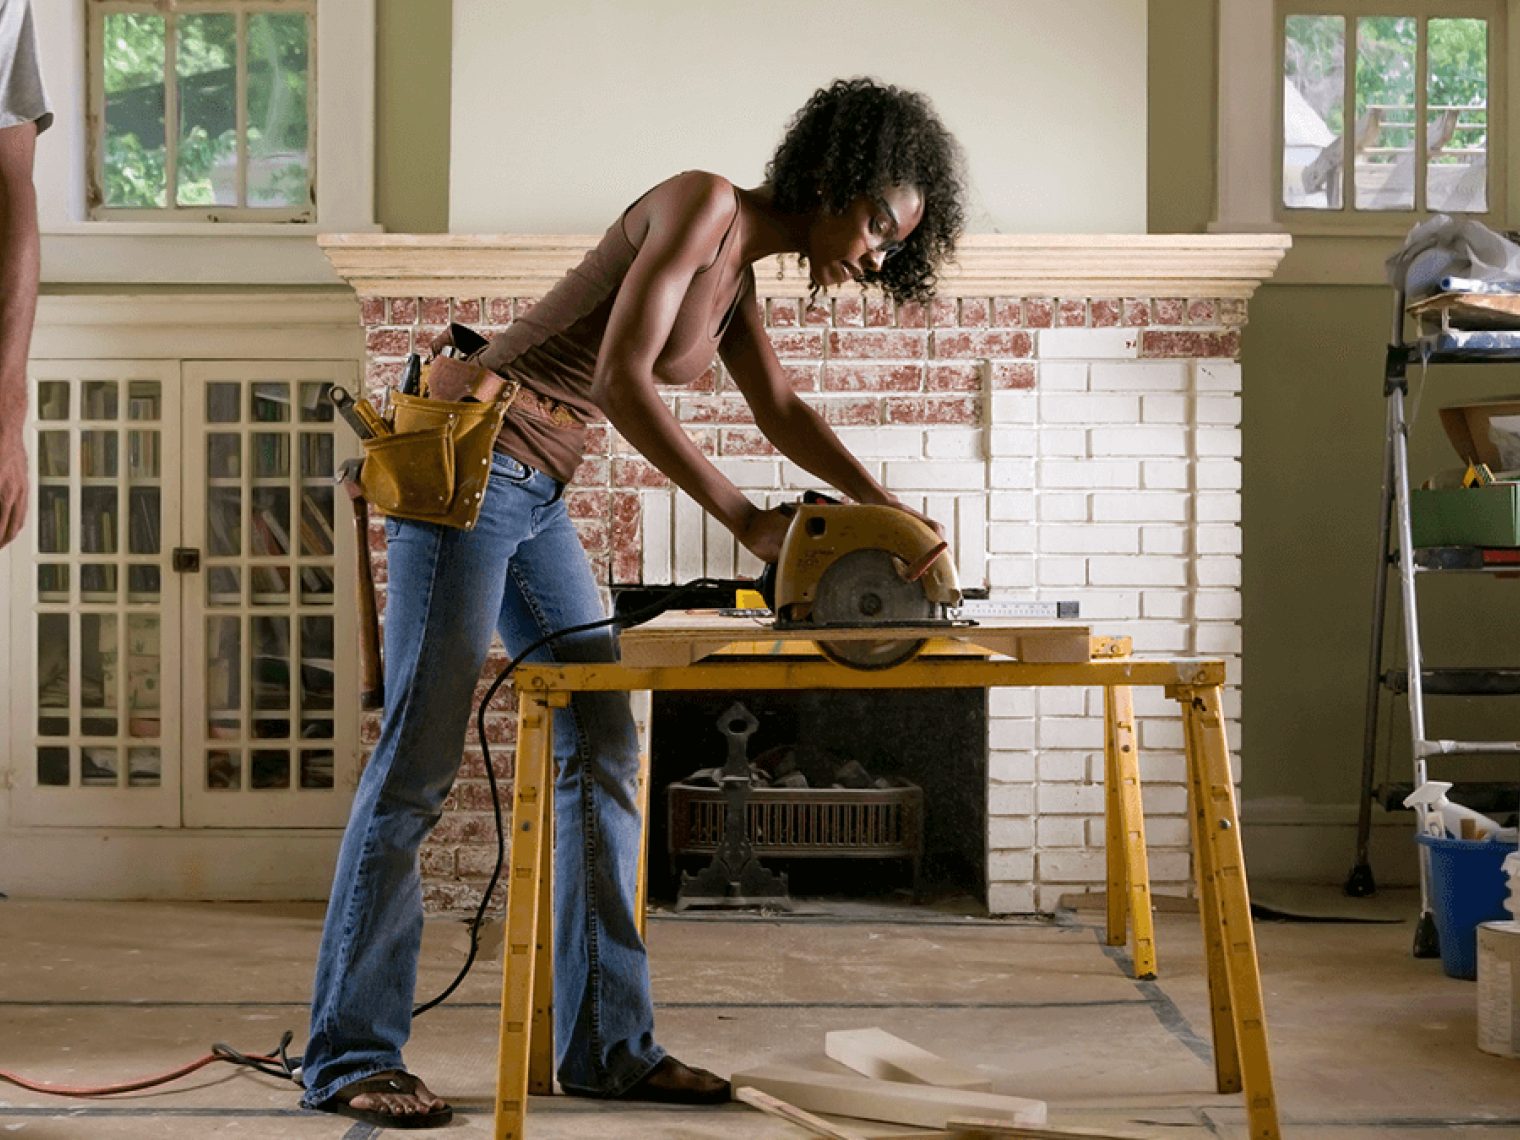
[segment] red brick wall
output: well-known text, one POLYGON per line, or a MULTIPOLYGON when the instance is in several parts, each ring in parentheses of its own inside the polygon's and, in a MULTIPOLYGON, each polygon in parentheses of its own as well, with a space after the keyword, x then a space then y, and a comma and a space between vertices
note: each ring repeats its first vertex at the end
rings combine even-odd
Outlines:
MULTIPOLYGON (((793 386, 835 426, 944 425, 961 427, 984 424, 991 393, 1039 387, 1038 333, 1042 329, 1134 329, 1134 354, 1143 358, 1236 358, 1247 303, 1235 298, 946 297, 927 306, 894 304, 877 296, 846 295, 811 306, 796 299, 772 298, 765 307, 774 347, 793 386)), ((589 452, 566 499, 599 580, 638 581, 641 562, 640 489, 667 485, 664 476, 602 426, 591 430, 589 452)), ((461 772, 440 825, 422 852, 426 902, 431 911, 463 910, 476 904, 495 858, 494 826, 482 758, 472 719, 461 772)), ((360 300, 368 353, 367 379, 371 394, 398 378, 407 353, 423 346, 451 319, 493 334, 532 307, 532 299, 367 297, 360 300)), ((717 364, 691 387, 667 392, 667 400, 703 453, 718 459, 772 454, 729 376, 717 364)), ((509 695, 499 695, 486 721, 494 768, 501 782, 504 810, 509 810, 513 716, 509 695)), ((493 655, 477 691, 477 700, 504 662, 493 655)), ((374 743, 379 718, 368 715, 361 735, 366 748, 374 743)), ((383 536, 376 523, 371 545, 383 556, 383 536)))

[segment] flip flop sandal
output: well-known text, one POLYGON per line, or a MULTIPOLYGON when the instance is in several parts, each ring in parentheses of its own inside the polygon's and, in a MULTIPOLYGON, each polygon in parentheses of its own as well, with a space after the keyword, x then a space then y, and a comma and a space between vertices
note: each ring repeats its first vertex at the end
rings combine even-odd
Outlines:
POLYGON ((351 1106, 352 1097, 369 1094, 393 1094, 416 1096, 420 1082, 414 1075, 405 1072, 379 1074, 344 1086, 330 1099, 319 1107, 323 1111, 335 1113, 384 1128, 403 1129, 420 1129, 440 1127, 449 1123, 452 1118, 452 1108, 446 1104, 440 1104, 424 1113, 394 1113, 379 1109, 363 1109, 351 1106))

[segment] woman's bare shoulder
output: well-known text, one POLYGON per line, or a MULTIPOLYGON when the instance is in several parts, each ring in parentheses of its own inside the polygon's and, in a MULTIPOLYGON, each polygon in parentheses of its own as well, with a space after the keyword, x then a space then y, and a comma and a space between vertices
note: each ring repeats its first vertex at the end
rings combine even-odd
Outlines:
POLYGON ((734 219, 737 209, 736 191, 732 183, 721 175, 693 169, 674 176, 654 186, 631 206, 625 216, 625 232, 636 246, 641 246, 644 238, 652 229, 671 239, 682 235, 688 239, 721 241, 722 236, 734 219))

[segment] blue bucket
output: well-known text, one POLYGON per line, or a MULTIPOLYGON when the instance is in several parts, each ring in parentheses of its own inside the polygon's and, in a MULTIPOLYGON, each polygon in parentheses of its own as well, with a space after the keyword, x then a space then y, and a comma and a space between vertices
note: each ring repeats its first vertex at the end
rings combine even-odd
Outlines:
POLYGON ((1480 923, 1510 918, 1503 905, 1509 891, 1502 865, 1505 858, 1516 850, 1515 845, 1491 841, 1451 839, 1417 834, 1416 841, 1428 849, 1431 905, 1438 933, 1443 970, 1449 977, 1473 980, 1477 973, 1477 928, 1480 923))

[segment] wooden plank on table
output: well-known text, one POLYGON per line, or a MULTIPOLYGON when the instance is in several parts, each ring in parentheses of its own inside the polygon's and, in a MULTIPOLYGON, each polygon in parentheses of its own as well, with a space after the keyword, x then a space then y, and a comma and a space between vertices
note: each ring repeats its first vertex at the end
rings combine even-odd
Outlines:
POLYGON ((731 1079, 734 1088, 754 1087, 808 1111, 880 1121, 944 1128, 951 1118, 984 1118, 1002 1123, 1038 1126, 1046 1122, 1046 1105, 1043 1101, 976 1091, 881 1081, 859 1076, 820 1072, 802 1067, 777 1064, 734 1074, 731 1079))
POLYGON ((992 1081, 986 1074, 946 1059, 877 1027, 829 1031, 825 1034, 825 1052, 832 1059, 865 1076, 878 1079, 949 1088, 991 1091, 992 1081))
POLYGON ((812 644, 821 637, 829 642, 924 639, 944 643, 962 643, 1026 661, 1048 663, 1084 662, 1090 659, 1091 629, 1085 624, 1029 619, 1006 619, 970 626, 947 627, 931 625, 883 628, 835 629, 825 632, 803 629, 777 630, 764 618, 725 617, 710 610, 670 611, 644 624, 623 631, 620 637, 622 664, 635 668, 688 665, 741 642, 762 655, 774 655, 779 645, 791 643, 812 644))
POLYGON ((1453 328, 1495 330, 1520 329, 1520 294, 1443 293, 1410 304, 1405 308, 1409 315, 1423 319, 1444 316, 1453 328))

